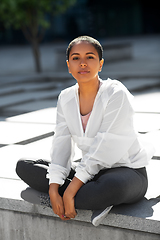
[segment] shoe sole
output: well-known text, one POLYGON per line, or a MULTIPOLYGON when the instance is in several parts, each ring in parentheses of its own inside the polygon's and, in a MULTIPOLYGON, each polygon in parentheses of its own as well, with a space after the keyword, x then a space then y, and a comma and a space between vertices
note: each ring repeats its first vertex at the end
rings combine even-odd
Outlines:
POLYGON ((105 210, 92 220, 92 224, 97 227, 99 224, 100 226, 100 224, 110 211, 111 210, 113 206, 109 206, 111 207, 107 207, 105 210))

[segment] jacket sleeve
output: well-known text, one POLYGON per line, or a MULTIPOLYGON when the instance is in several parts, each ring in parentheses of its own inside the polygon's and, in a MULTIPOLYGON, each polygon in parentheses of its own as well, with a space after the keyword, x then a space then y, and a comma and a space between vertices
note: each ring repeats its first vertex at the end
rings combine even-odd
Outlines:
POLYGON ((57 107, 57 116, 55 134, 53 138, 53 140, 51 150, 51 163, 48 171, 47 178, 49 178, 49 184, 54 183, 56 183, 62 185, 69 174, 71 165, 71 161, 73 153, 73 145, 72 147, 73 142, 71 138, 71 135, 67 126, 66 123, 63 113, 61 105, 61 99, 60 95, 58 100, 57 107))
POLYGON ((79 164, 76 169, 76 174, 75 176, 85 183, 89 180, 93 178, 95 174, 96 174, 103 168, 110 168, 122 158, 126 154, 128 150, 136 139, 136 134, 133 127, 133 114, 134 112, 130 102, 130 96, 133 96, 128 92, 121 89, 117 89, 119 90, 114 91, 109 100, 104 112, 104 116, 100 128, 95 137, 93 143, 90 147, 88 152, 84 156, 82 160, 79 164))

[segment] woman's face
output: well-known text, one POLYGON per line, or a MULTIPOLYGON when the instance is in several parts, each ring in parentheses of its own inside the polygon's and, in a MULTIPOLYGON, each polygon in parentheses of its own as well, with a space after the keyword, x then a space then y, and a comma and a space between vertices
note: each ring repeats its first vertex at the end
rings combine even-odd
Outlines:
POLYGON ((93 45, 87 42, 78 42, 80 43, 76 43, 72 48, 70 52, 69 59, 67 62, 68 67, 69 71, 72 75, 77 81, 78 83, 87 82, 93 80, 98 79, 98 72, 101 71, 103 64, 104 59, 100 60, 99 61, 99 56, 97 51, 93 45))

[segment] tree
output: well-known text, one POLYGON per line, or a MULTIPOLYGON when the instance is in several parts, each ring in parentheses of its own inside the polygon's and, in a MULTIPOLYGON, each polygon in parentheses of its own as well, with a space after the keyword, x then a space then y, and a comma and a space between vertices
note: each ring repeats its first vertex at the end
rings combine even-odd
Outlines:
POLYGON ((39 42, 43 39, 45 31, 50 25, 49 21, 46 17, 46 14, 50 14, 55 15, 65 12, 67 8, 74 4, 77 0, 0 0, 0 21, 3 21, 5 27, 13 27, 16 29, 21 29, 25 37, 31 44, 35 61, 36 72, 41 72, 40 52, 39 49, 39 42))

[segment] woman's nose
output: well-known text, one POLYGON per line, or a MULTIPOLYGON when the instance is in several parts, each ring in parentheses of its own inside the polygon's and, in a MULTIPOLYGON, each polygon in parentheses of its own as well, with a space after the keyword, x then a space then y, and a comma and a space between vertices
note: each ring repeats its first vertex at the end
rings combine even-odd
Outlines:
POLYGON ((80 63, 81 67, 86 67, 88 65, 83 61, 80 63))

